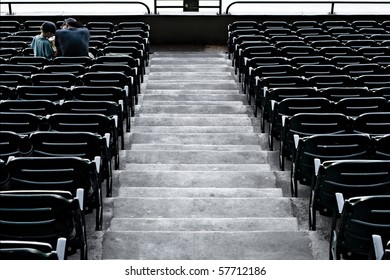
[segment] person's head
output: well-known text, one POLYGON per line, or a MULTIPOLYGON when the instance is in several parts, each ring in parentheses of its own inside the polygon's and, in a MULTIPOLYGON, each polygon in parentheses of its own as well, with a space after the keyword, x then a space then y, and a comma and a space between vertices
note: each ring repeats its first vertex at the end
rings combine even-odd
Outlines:
POLYGON ((66 19, 65 19, 63 24, 62 27, 63 29, 67 29, 72 27, 75 28, 79 28, 83 26, 82 24, 75 19, 73 18, 68 18, 66 19))
POLYGON ((47 37, 53 37, 51 36, 55 35, 56 30, 56 26, 53 22, 49 21, 45 21, 40 27, 42 36, 47 37))

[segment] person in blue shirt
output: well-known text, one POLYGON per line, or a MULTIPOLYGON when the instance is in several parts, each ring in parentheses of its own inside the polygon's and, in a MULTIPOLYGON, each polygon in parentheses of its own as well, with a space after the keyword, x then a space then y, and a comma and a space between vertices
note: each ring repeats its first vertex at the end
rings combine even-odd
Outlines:
POLYGON ((56 27, 54 23, 49 21, 47 21, 42 24, 40 28, 41 32, 40 34, 35 36, 32 41, 31 46, 33 48, 34 56, 44 57, 49 58, 54 58, 56 54, 54 48, 53 50, 53 45, 49 40, 49 38, 53 37, 56 32, 56 27))
POLYGON ((80 23, 73 18, 67 18, 64 22, 62 29, 58 30, 55 35, 56 43, 60 56, 89 56, 89 45, 90 37, 89 30, 80 23))

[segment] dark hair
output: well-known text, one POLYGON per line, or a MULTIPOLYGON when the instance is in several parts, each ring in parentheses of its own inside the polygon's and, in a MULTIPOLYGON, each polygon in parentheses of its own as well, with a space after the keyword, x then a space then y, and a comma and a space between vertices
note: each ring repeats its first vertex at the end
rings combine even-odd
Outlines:
POLYGON ((53 22, 49 21, 44 22, 41 26, 41 30, 44 32, 50 32, 54 34, 56 31, 56 26, 53 22))
POLYGON ((82 23, 77 21, 76 19, 72 18, 68 18, 64 20, 64 25, 66 25, 66 24, 72 27, 78 28, 83 27, 83 24, 82 23))

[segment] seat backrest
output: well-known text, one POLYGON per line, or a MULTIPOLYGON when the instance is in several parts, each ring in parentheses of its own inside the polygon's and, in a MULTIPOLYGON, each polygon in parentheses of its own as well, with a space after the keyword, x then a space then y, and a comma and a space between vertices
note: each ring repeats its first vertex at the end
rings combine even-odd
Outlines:
POLYGON ((5 100, 11 97, 14 93, 14 89, 5 85, 0 85, 0 100, 5 100))
POLYGON ((359 116, 354 120, 353 124, 353 128, 354 132, 361 133, 367 133, 373 136, 380 136, 390 134, 390 112, 372 112, 370 113, 365 113, 359 116))
POLYGON ((302 183, 309 185, 312 181, 314 173, 314 159, 317 158, 322 162, 329 160, 354 159, 367 159, 371 157, 371 138, 366 134, 332 134, 330 135, 316 135, 300 138, 298 142, 294 142, 296 146, 295 155, 293 159, 294 165, 294 177, 302 183))
POLYGON ((31 144, 28 139, 24 136, 10 131, 0 131, 0 140, 1 138, 0 147, 0 159, 6 162, 10 156, 23 156, 30 155, 32 150, 32 148, 31 144))
POLYGON ((36 74, 33 74, 31 77, 32 82, 34 86, 60 86, 69 88, 77 84, 77 78, 78 77, 73 74, 69 73, 40 73, 36 74))
POLYGON ((21 74, 0 74, 0 85, 4 85, 13 88, 15 88, 20 85, 29 85, 30 83, 27 77, 21 74))
POLYGON ((358 86, 363 86, 367 87, 371 89, 374 88, 389 87, 390 85, 390 74, 365 74, 367 75, 362 75, 357 77, 354 83, 358 86))
POLYGON ((49 64, 49 60, 47 58, 43 57, 39 57, 21 56, 15 56, 9 59, 11 64, 24 65, 33 65, 40 68, 44 68, 42 67, 49 64))
MULTIPOLYGON (((68 192, 55 191, 51 192, 25 191, 8 191, 0 193, 0 199, 2 203, 0 210, 0 240, 32 241, 49 243, 52 249, 61 250, 57 246, 58 238, 62 237, 66 238, 66 256, 73 254, 80 248, 80 259, 86 259, 87 254, 86 249, 87 240, 85 234, 85 225, 78 198, 74 198, 73 195, 68 192)), ((34 245, 34 249, 44 250, 48 251, 50 247, 42 245, 34 245)))
POLYGON ((369 63, 365 64, 353 64, 347 65, 342 68, 343 73, 352 77, 357 77, 362 75, 371 74, 380 74, 384 73, 384 69, 379 65, 375 63, 369 63))
POLYGON ((38 130, 42 122, 41 117, 31 113, 0 112, 0 131, 10 131, 18 133, 23 133, 27 134, 38 130))
POLYGON ((45 73, 69 73, 74 75, 79 76, 85 73, 87 70, 83 65, 77 64, 61 64, 57 65, 50 65, 44 66, 43 71, 45 73))
POLYGON ((25 65, 15 64, 17 65, 11 64, 1 64, 0 67, 0 73, 3 74, 20 74, 26 76, 30 76, 30 75, 38 73, 41 69, 36 66, 32 65, 25 65))
POLYGON ((297 56, 290 59, 290 64, 296 67, 299 67, 303 65, 316 65, 327 64, 330 62, 325 57, 321 56, 297 56))
POLYGON ((374 157, 377 159, 389 160, 390 158, 390 134, 387 134, 387 135, 376 137, 374 143, 374 157))
MULTIPOLYGON (((57 260, 61 258, 53 248, 50 243, 29 241, 4 240, 0 240, 0 260, 57 260)), ((55 248, 60 251, 60 248, 55 248)))
POLYGON ((0 111, 4 112, 25 113, 31 113, 36 115, 43 116, 55 113, 59 111, 58 105, 51 101, 47 100, 7 100, 5 101, 0 101, 0 111))
POLYGON ((324 97, 332 101, 336 102, 342 99, 352 97, 372 97, 373 93, 365 87, 346 87, 343 86, 339 87, 328 87, 319 89, 318 94, 319 96, 324 97))
POLYGON ((385 161, 368 159, 368 160, 353 159, 351 160, 345 160, 325 161, 320 166, 315 181, 314 191, 317 198, 315 201, 320 212, 331 214, 335 201, 335 192, 343 192, 344 198, 348 198, 365 195, 390 194, 390 161, 385 161))
POLYGON ((18 86, 16 89, 16 94, 18 99, 25 100, 44 100, 57 101, 69 99, 71 98, 69 89, 61 86, 56 86, 18 86))
POLYGON ((322 64, 314 65, 311 64, 307 65, 303 65, 298 68, 299 73, 303 76, 308 77, 319 75, 334 75, 341 74, 341 71, 335 66, 331 64, 322 64))
POLYGON ((81 65, 85 67, 91 66, 93 64, 93 60, 90 58, 86 56, 68 57, 60 56, 53 59, 53 64, 58 65, 81 65))
POLYGON ((340 222, 338 229, 338 252, 346 259, 368 259, 372 246, 372 234, 378 234, 385 240, 390 240, 390 195, 379 195, 366 195, 353 197, 345 200, 340 222))
POLYGON ((374 112, 382 112, 387 111, 388 105, 387 100, 383 97, 350 97, 339 100, 335 105, 336 112, 342 113, 348 116, 355 117, 365 113, 374 112))
POLYGON ((351 77, 347 75, 337 74, 335 75, 318 75, 308 78, 308 84, 311 86, 319 88, 336 87, 346 87, 353 86, 354 82, 351 77))

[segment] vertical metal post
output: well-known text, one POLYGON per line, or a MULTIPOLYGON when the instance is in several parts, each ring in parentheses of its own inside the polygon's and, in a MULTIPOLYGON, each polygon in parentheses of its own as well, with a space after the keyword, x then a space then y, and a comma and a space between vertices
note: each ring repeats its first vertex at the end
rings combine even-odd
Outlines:
POLYGON ((14 14, 12 12, 12 8, 11 3, 8 3, 9 16, 10 15, 14 14))
POLYGON ((219 0, 219 13, 217 14, 221 15, 222 13, 222 0, 219 0))
POLYGON ((157 14, 157 0, 154 0, 154 14, 157 14))
POLYGON ((334 14, 334 8, 335 4, 336 3, 332 2, 331 7, 331 13, 329 14, 334 14))

